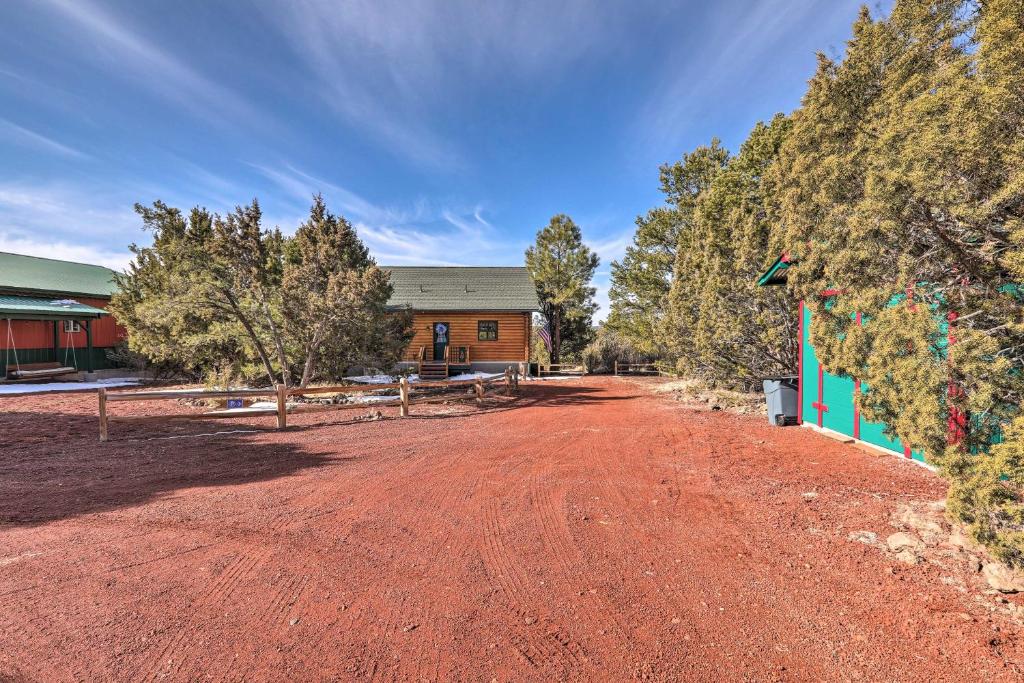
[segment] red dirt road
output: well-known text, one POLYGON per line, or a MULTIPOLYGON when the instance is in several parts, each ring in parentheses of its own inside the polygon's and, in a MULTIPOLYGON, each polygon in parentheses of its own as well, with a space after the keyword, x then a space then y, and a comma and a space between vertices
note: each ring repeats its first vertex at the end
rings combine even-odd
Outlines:
POLYGON ((335 414, 302 416, 290 431, 194 436, 222 425, 168 429, 112 427, 112 443, 96 443, 95 396, 34 396, 0 402, 0 680, 624 680, 794 680, 981 681, 1018 680, 1024 658, 1019 628, 958 586, 968 569, 899 565, 876 549, 847 539, 852 530, 889 534, 888 516, 899 502, 940 498, 944 488, 933 474, 893 457, 876 457, 805 430, 769 428, 761 418, 688 410, 625 378, 527 384, 517 399, 493 399, 486 411, 329 425, 335 414))

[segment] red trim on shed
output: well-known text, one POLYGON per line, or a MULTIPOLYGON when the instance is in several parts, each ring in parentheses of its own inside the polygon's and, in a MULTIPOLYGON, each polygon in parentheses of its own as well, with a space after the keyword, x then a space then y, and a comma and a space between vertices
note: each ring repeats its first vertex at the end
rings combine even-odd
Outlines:
MULTIPOLYGON (((954 400, 963 395, 963 389, 950 380, 947 389, 947 396, 949 400, 949 410, 947 442, 951 445, 961 443, 965 437, 968 425, 967 417, 964 411, 952 404, 954 400)), ((954 311, 947 314, 947 362, 948 360, 948 347, 953 346, 956 342, 954 331, 954 324, 958 317, 958 313, 954 311)))
POLYGON ((799 336, 798 357, 798 393, 797 418, 798 424, 803 424, 803 418, 804 382, 803 369, 804 327, 804 301, 800 299, 799 306, 799 311, 798 332, 799 336))
MULTIPOLYGON (((854 413, 853 438, 860 440, 861 415, 859 405, 859 399, 861 386, 861 382, 858 378, 854 378, 854 413)), ((856 324, 858 327, 862 325, 862 316, 859 310, 856 314, 856 324)))

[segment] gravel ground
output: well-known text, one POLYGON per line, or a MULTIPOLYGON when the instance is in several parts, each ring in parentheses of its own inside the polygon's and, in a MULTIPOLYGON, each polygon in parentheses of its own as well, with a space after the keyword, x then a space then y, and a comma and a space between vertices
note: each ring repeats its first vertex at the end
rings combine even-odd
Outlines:
MULTIPOLYGON (((1020 680, 1022 660, 1020 626, 977 587, 976 569, 965 562, 902 564, 877 547, 849 539, 854 532, 892 533, 889 519, 898 506, 941 498, 944 488, 935 475, 896 457, 876 456, 801 428, 770 428, 762 417, 692 410, 650 390, 657 379, 589 378, 555 383, 525 383, 517 398, 488 398, 488 406, 415 406, 411 419, 353 419, 358 412, 295 415, 286 433, 267 430, 274 418, 208 423, 122 425, 112 422, 110 443, 97 443, 95 396, 79 394, 0 398, 0 680, 460 680, 945 681, 1020 680)), ((111 414, 192 410, 165 402, 111 404, 111 414)))

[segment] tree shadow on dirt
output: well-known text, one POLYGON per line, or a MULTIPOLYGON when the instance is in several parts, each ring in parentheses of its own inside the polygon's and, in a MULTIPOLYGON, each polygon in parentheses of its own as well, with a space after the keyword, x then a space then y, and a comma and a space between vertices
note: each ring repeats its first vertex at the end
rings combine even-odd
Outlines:
POLYGON ((180 489, 234 485, 269 480, 338 461, 327 454, 306 453, 300 445, 286 439, 269 442, 252 438, 267 427, 254 421, 244 423, 218 424, 180 421, 145 425, 111 425, 112 442, 99 443, 96 415, 55 412, 0 412, 0 432, 3 436, 0 459, 0 531, 17 526, 29 526, 81 515, 139 505, 180 489))

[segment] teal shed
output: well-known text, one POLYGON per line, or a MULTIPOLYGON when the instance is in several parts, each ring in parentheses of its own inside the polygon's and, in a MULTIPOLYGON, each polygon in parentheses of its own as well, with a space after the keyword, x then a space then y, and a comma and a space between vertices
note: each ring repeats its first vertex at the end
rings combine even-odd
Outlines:
MULTIPOLYGON (((856 393, 869 391, 869 387, 855 378, 835 374, 825 371, 819 362, 813 345, 810 339, 811 311, 802 300, 799 304, 799 321, 798 334, 800 338, 798 368, 798 423, 840 434, 914 460, 924 464, 923 454, 904 446, 898 438, 887 437, 885 424, 866 420, 857 408, 855 399, 856 393)), ((760 286, 784 285, 791 262, 787 254, 782 254, 758 280, 760 286)), ((856 324, 862 323, 858 314, 856 324)))

